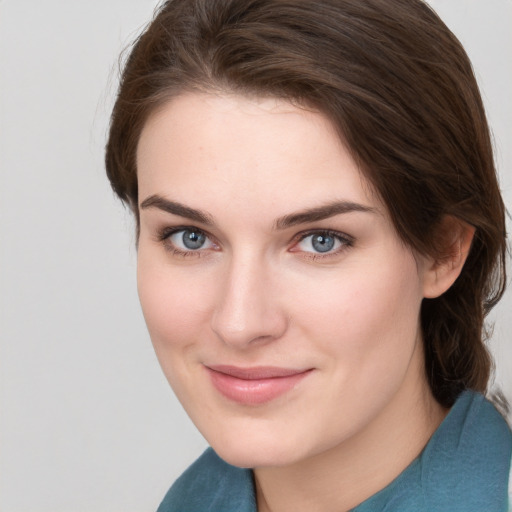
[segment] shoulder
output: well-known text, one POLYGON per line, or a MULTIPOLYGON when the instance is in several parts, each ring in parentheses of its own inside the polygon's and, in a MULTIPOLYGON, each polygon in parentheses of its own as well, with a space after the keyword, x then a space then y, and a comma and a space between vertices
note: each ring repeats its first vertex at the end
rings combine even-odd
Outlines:
POLYGON ((417 512, 507 512, 507 492, 512 452, 512 434, 506 422, 493 405, 480 394, 472 392, 464 392, 460 396, 445 419, 436 431, 418 458, 388 486, 357 507, 353 512, 373 512, 378 511, 409 512, 413 510, 417 512))
POLYGON ((221 510, 225 512, 256 512, 252 474, 251 470, 238 468, 230 465, 224 461, 209 447, 175 482, 166 495, 157 512, 217 512, 221 510))
POLYGON ((508 498, 509 502, 508 503, 508 512, 512 512, 512 458, 511 460, 511 464, 509 477, 508 498))
POLYGON ((459 398, 447 417, 433 436, 421 457, 422 467, 422 486, 426 500, 431 510, 455 510, 462 505, 466 511, 507 511, 507 492, 512 452, 512 434, 505 420, 492 404, 483 395, 472 392, 464 392, 459 398))

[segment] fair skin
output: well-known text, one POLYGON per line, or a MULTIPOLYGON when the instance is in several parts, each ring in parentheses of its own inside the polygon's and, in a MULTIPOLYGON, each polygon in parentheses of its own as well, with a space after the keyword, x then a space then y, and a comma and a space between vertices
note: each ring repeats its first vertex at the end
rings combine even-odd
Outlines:
POLYGON ((418 455, 447 412, 433 398, 425 377, 419 314, 422 299, 442 294, 455 280, 463 263, 462 256, 439 263, 414 253, 401 242, 382 203, 366 181, 326 117, 277 99, 248 98, 231 94, 186 94, 171 100, 149 118, 141 134, 137 155, 140 220, 138 255, 138 286, 142 307, 155 350, 166 377, 192 420, 218 454, 232 465, 254 468, 259 511, 347 511, 391 482, 418 455), (261 373, 292 372, 291 379, 261 373), (236 368, 237 376, 223 374, 223 367, 236 368))

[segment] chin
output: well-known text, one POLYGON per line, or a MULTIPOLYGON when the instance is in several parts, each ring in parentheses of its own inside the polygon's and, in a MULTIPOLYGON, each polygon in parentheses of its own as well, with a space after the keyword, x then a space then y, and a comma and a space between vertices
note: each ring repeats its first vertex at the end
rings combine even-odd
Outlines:
POLYGON ((270 467, 285 466, 295 461, 281 453, 277 453, 271 449, 249 449, 246 447, 239 449, 235 447, 217 446, 212 445, 212 447, 219 456, 227 463, 237 467, 244 468, 270 467))
POLYGON ((294 463, 306 455, 300 449, 302 442, 299 446, 290 439, 285 440, 274 437, 272 440, 272 434, 266 435, 262 432, 257 435, 251 435, 246 430, 245 435, 237 436, 232 434, 221 439, 217 438, 207 439, 210 445, 223 460, 232 465, 243 468, 272 467, 286 466, 294 463))

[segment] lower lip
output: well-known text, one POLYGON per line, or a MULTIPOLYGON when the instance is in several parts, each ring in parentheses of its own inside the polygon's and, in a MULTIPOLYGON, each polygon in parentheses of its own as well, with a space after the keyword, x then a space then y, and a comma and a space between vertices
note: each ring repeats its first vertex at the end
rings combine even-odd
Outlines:
POLYGON ((236 377, 207 368, 209 374, 214 387, 225 397, 232 401, 246 405, 254 405, 263 404, 271 401, 293 389, 297 384, 311 372, 310 370, 288 376, 265 378, 250 380, 243 379, 236 377))

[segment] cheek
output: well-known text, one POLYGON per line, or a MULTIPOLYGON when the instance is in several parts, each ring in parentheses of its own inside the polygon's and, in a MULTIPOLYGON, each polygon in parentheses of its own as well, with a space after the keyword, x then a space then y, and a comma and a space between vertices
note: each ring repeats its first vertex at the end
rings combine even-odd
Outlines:
POLYGON ((333 361, 345 363, 361 373, 365 367, 373 369, 383 368, 383 363, 404 358, 414 349, 419 327, 419 311, 422 299, 420 283, 415 261, 411 254, 394 254, 394 265, 381 266, 377 264, 371 265, 362 261, 338 273, 333 274, 332 279, 326 279, 323 285, 295 295, 302 297, 296 313, 300 310, 301 326, 307 338, 314 339, 327 352, 331 355, 333 361))
POLYGON ((144 253, 139 253, 137 270, 138 292, 145 320, 154 346, 158 356, 162 363, 162 355, 184 350, 197 340, 209 314, 209 290, 203 286, 198 286, 199 276, 194 277, 192 283, 189 273, 177 271, 169 266, 156 264, 154 259, 146 258, 144 253))
POLYGON ((419 336, 419 310, 421 303, 421 291, 415 262, 413 257, 397 259, 395 266, 384 268, 365 265, 342 273, 328 285, 303 294, 295 316, 301 311, 300 321, 301 337, 313 343, 323 377, 315 400, 319 419, 317 427, 327 443, 339 438, 341 432, 348 437, 362 428, 386 406, 409 379, 414 378, 422 368, 421 363, 417 360, 419 336))

